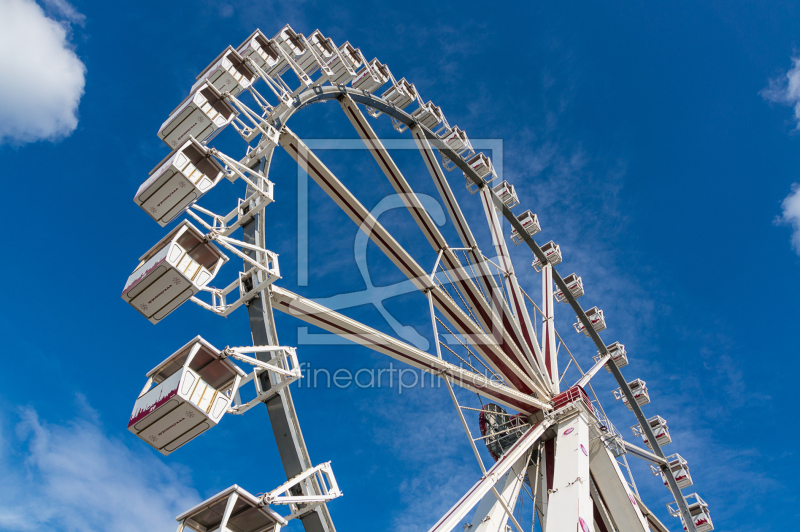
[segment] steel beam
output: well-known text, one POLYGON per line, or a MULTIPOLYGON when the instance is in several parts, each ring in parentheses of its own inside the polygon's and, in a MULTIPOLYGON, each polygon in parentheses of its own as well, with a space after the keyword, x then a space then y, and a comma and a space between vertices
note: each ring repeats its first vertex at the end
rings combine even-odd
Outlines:
MULTIPOLYGON (((508 516, 503 506, 497 499, 494 493, 487 493, 478 505, 472 519, 468 532, 505 532, 508 516)), ((515 464, 494 487, 503 499, 507 507, 511 509, 515 508, 523 484, 529 458, 529 452, 515 464)))
POLYGON ((273 308, 344 338, 391 357, 423 371, 439 376, 448 376, 452 382, 473 392, 478 393, 492 400, 529 415, 544 409, 552 409, 549 405, 526 394, 521 393, 482 375, 447 362, 383 333, 358 322, 304 297, 273 285, 271 292, 271 299, 273 308))
MULTIPOLYGON (((313 467, 300 427, 289 387, 286 387, 265 401, 274 436, 287 479, 290 479, 313 467)), ((268 292, 263 291, 247 304, 253 345, 280 345, 275 327, 272 307, 269 302, 268 292)), ((336 532, 327 505, 322 504, 300 518, 306 532, 336 532)), ((244 242, 265 249, 265 216, 263 212, 242 225, 244 242)), ((261 387, 266 391, 273 386, 267 372, 263 372, 260 378, 261 387)), ((269 352, 256 352, 253 357, 266 362, 272 357, 269 352)), ((260 168, 262 172, 268 167, 272 152, 270 151, 261 162, 260 168)), ((257 259, 255 251, 246 248, 242 250, 252 259, 257 259)), ((296 486, 294 495, 302 495, 302 487, 296 486)), ((246 197, 253 193, 248 189, 246 197)), ((245 263, 245 269, 250 265, 245 263)))
POLYGON ((494 486, 519 459, 526 455, 529 449, 535 444, 552 422, 547 418, 537 425, 529 429, 461 499, 431 528, 429 532, 449 532, 462 523, 464 518, 471 509, 482 500, 485 495, 491 491, 494 486))
POLYGON ((558 423, 556 430, 554 470, 552 486, 549 490, 548 513, 544 532, 561 532, 569 530, 576 530, 580 532, 594 532, 593 522, 594 518, 590 489, 589 425, 584 413, 580 413, 558 423))
POLYGON ((476 318, 487 333, 492 336, 505 353, 532 377, 536 376, 532 366, 533 360, 528 347, 520 336, 512 315, 506 314, 501 317, 497 316, 470 277, 469 272, 462 264, 455 252, 449 248, 447 242, 384 146, 350 96, 343 96, 339 101, 347 117, 396 192, 402 199, 409 212, 422 231, 434 251, 440 254, 442 267, 446 270, 471 307, 476 318))
POLYGON ((480 326, 469 318, 447 294, 434 284, 430 277, 358 200, 332 173, 319 159, 288 127, 283 127, 279 143, 340 207, 370 238, 417 288, 424 293, 430 292, 436 307, 449 322, 465 337, 493 368, 512 386, 525 393, 534 393, 541 397, 547 397, 546 392, 531 379, 525 371, 506 355, 493 339, 484 333, 480 326))

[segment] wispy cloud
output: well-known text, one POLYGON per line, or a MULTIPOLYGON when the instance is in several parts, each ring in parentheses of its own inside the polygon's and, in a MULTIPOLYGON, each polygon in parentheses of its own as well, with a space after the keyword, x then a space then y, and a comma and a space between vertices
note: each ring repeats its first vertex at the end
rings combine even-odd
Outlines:
POLYGON ((789 225, 793 228, 791 239, 793 249, 800 255, 800 183, 796 183, 792 185, 792 192, 782 201, 782 214, 776 218, 775 223, 781 225, 789 225))
POLYGON ((123 442, 106 434, 99 422, 97 415, 80 396, 77 403, 83 412, 79 417, 65 423, 51 424, 40 419, 36 411, 28 408, 19 410, 13 431, 7 430, 9 423, 3 423, 0 432, 0 476, 3 480, 0 490, 0 530, 14 532, 64 530, 83 532, 106 530, 121 532, 164 529, 174 522, 174 517, 198 502, 201 498, 193 489, 185 487, 187 480, 149 453, 132 450, 123 442))
MULTIPOLYGON (((20 145, 41 140, 58 140, 70 135, 78 125, 78 106, 84 92, 86 68, 70 45, 68 27, 47 16, 40 6, 32 0, 0 0, 0 10, 4 14, 0 19, 0 75, 0 143, 20 145)), ((64 0, 47 0, 48 10, 69 21, 82 24, 85 18, 64 0)))
POLYGON ((795 119, 797 123, 796 128, 800 130, 800 57, 792 58, 793 63, 793 67, 786 73, 770 80, 768 86, 758 93, 766 100, 790 106, 794 108, 795 119))

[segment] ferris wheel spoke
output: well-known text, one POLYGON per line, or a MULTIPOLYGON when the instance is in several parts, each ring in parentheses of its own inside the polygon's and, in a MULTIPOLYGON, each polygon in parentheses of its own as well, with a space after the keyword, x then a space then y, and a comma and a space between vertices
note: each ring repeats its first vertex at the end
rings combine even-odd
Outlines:
MULTIPOLYGON (((521 329, 519 323, 515 320, 501 289, 497 285, 487 261, 477 246, 477 242, 469 226, 433 152, 433 148, 419 126, 415 125, 410 128, 415 141, 457 232, 464 246, 470 248, 469 254, 478 270, 478 278, 485 293, 490 294, 495 316, 502 316, 503 330, 511 335, 514 345, 524 352, 526 365, 532 370, 531 376, 537 380, 544 387, 549 389, 548 380, 541 369, 541 356, 535 334, 526 336, 525 330, 521 329)), ((522 309, 526 309, 524 302, 520 304, 522 309)))
POLYGON ((600 440, 594 440, 591 446, 591 478, 595 486, 603 508, 607 511, 616 528, 625 532, 649 532, 647 521, 618 464, 610 450, 604 446, 600 440))
POLYGON ((483 329, 501 345, 505 353, 530 375, 534 374, 530 357, 525 357, 520 349, 527 345, 517 340, 511 333, 512 321, 508 319, 509 313, 503 313, 503 319, 497 316, 488 304, 471 278, 471 271, 463 266, 454 250, 449 247, 445 239, 400 170, 355 103, 349 96, 344 96, 339 101, 346 115, 395 190, 402 198, 405 205, 435 252, 440 254, 442 265, 446 272, 451 273, 454 284, 476 316, 483 329))
POLYGON ((548 410, 552 407, 531 396, 515 390, 481 374, 444 361, 432 355, 334 311, 320 304, 284 289, 273 285, 271 291, 272 308, 297 318, 380 353, 437 376, 446 376, 455 384, 524 413, 532 414, 543 409, 548 410))
POLYGON ((538 424, 530 428, 495 464, 428 532, 449 532, 461 523, 469 511, 476 505, 493 489, 495 485, 520 459, 524 457, 536 442, 540 439, 552 422, 550 419, 545 419, 538 424))
POLYGON ((459 333, 464 335, 486 362, 513 387, 525 393, 536 393, 540 397, 548 396, 545 388, 539 385, 503 351, 503 347, 491 337, 487 336, 478 324, 473 321, 464 311, 433 282, 428 274, 355 197, 330 171, 319 159, 288 127, 283 127, 280 139, 280 144, 312 178, 369 237, 415 286, 424 293, 430 292, 436 307, 456 329, 459 333))

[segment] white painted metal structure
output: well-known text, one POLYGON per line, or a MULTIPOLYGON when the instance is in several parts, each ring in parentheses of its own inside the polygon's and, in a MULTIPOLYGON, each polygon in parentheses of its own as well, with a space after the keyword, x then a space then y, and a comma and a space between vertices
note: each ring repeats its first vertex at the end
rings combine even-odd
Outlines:
POLYGON ((642 503, 629 469, 626 454, 646 460, 663 480, 675 502, 670 508, 690 532, 713 530, 707 504, 697 496, 690 506, 679 489, 691 485, 687 463, 677 454, 667 459, 660 446, 671 440, 663 418, 646 418, 640 406, 651 402, 644 380, 625 381, 619 369, 630 363, 622 343, 604 344, 598 333, 606 329, 605 315, 596 306, 585 312, 576 299, 585 295, 583 280, 574 273, 563 279, 554 267, 563 261, 560 248, 552 240, 540 247, 532 238, 543 229, 533 211, 511 213, 520 200, 512 183, 492 184, 498 176, 489 155, 476 153, 465 131, 450 125, 439 107, 422 99, 413 83, 396 77, 377 58, 370 61, 349 41, 338 47, 318 30, 305 37, 287 25, 270 39, 258 29, 237 48, 227 47, 197 78, 188 97, 163 124, 158 134, 173 150, 138 191, 134 200, 162 227, 184 212, 202 226, 205 232, 184 220, 145 255, 125 286, 122 297, 154 324, 188 300, 223 317, 245 306, 255 347, 216 349, 198 336, 151 372, 130 419, 129 429, 166 455, 218 423, 225 412, 241 414, 265 402, 288 483, 259 498, 235 485, 179 516, 179 529, 260 531, 275 530, 297 517, 308 532, 335 532, 327 503, 341 494, 328 463, 313 468, 292 401, 290 384, 301 377, 295 349, 279 345, 273 311, 281 311, 443 379, 481 471, 474 486, 431 528, 431 532, 456 530, 475 509, 468 528, 483 532, 532 531, 537 518, 542 531, 646 532, 667 530, 642 503), (429 304, 436 352, 427 353, 281 287, 277 255, 266 249, 266 208, 274 199, 273 185, 267 177, 274 149, 284 149, 418 289, 429 304), (337 102, 431 246, 433 268, 419 264, 286 124, 295 112, 316 102, 337 102), (369 123, 385 114, 399 133, 410 131, 461 242, 449 244, 369 123), (641 434, 650 452, 625 441, 607 417, 590 383, 604 367, 620 386, 614 393, 636 416, 635 435, 641 434), (493 247, 490 259, 481 249, 444 172, 459 168, 471 193, 479 192, 493 247), (573 328, 592 340, 598 352, 593 366, 584 373, 555 328, 555 302, 567 303, 578 318, 573 328), (503 219, 511 226, 511 241, 530 247, 535 271, 542 274, 542 307, 536 306, 519 284, 501 224, 503 219), (218 215, 195 203, 224 177, 244 183, 247 191, 228 214, 218 215), (247 144, 244 156, 236 160, 208 144, 229 124, 247 144), (478 408, 481 437, 474 437, 466 416, 475 410, 459 403, 453 384, 495 403, 478 408), (208 286, 227 259, 220 247, 242 259, 245 268, 223 289, 208 286), (534 524, 522 527, 513 510, 524 492, 534 503, 534 524), (561 389, 572 363, 582 375, 572 386, 561 389), (488 447, 496 463, 487 469, 475 442, 488 447), (440 337, 441 328, 460 343, 461 356, 440 337), (253 381, 255 397, 243 401, 239 390, 253 381), (288 503, 290 513, 281 517, 271 506, 288 503), (571 358, 562 372, 557 357, 563 351, 571 358), (244 372, 232 360, 250 364, 252 372, 244 372))

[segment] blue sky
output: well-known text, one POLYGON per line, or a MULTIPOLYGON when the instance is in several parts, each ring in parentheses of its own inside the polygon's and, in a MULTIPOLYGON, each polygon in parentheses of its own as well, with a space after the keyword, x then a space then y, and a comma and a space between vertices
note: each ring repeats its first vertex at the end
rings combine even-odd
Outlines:
MULTIPOLYGON (((667 418, 674 440, 665 450, 688 458, 697 491, 710 504, 717 530, 769 530, 797 518, 793 411, 800 256, 800 135, 799 6, 795 3, 683 2, 666 5, 579 2, 555 6, 525 3, 487 10, 482 4, 414 2, 387 4, 284 2, 144 2, 130 3, 0 0, 0 157, 6 190, 0 197, 7 232, 3 245, 5 370, 0 377, 0 531, 172 529, 174 515, 235 482, 256 494, 285 481, 264 408, 226 418, 214 430, 164 459, 124 429, 147 371, 198 333, 219 347, 250 342, 243 310, 224 320, 188 304, 154 327, 121 301, 118 295, 137 258, 165 233, 131 201, 138 186, 169 150, 155 135, 168 113, 186 96, 195 76, 228 44, 237 45, 258 26, 270 37, 287 23, 307 35, 317 28, 339 45, 347 40, 410 80, 473 139, 501 140, 504 177, 516 185, 524 209, 536 211, 543 225, 539 243, 555 239, 565 256, 560 273, 578 272, 586 285, 583 307, 600 306, 609 321, 603 339, 625 343, 632 362, 622 373, 647 380, 653 401, 644 412, 667 418)), ((331 461, 345 496, 329 505, 338 529, 424 531, 480 476, 445 389, 308 388, 305 384, 293 393, 313 462, 331 461)), ((269 177, 276 183, 276 203, 269 207, 273 251, 280 253, 283 287, 311 297, 329 297, 365 289, 354 258, 356 227, 313 182, 309 183, 310 236, 307 286, 297 286, 298 169, 285 153, 278 154, 269 177)), ((324 149, 321 158, 371 209, 391 190, 367 153, 324 149)), ((299 345, 299 359, 318 369, 386 367, 390 361, 359 346, 299 345)), ((303 139, 351 139, 356 136, 336 103, 308 107, 289 124, 303 139)), ((393 210, 380 219, 421 264, 432 266, 436 257, 406 212, 393 210)), ((411 292, 385 301, 388 312, 430 340, 426 300, 411 292)), ((630 460, 643 499, 673 531, 680 527, 663 509, 670 496, 642 463, 630 460)), ((463 191, 461 175, 448 175, 484 251, 491 247, 478 199, 463 191)), ((612 420, 627 436, 635 418, 612 398, 613 381, 602 371, 593 383, 612 420)), ((437 196, 418 154, 399 149, 393 155, 415 189, 437 196)), ((584 368, 595 352, 587 339, 570 331, 574 317, 560 307, 556 326, 584 368)), ((370 244, 366 256, 375 286, 401 282, 401 274, 370 244)), ((522 286, 538 301, 542 282, 529 265, 530 251, 512 249, 522 286)), ((202 203, 214 210, 229 207, 242 186, 222 182, 202 203)), ((373 306, 360 306, 342 312, 388 333, 391 329, 373 306)), ((280 342, 297 346, 299 321, 278 315, 280 342)), ((244 148, 229 130, 214 143, 234 156, 244 148)), ((384 119, 371 123, 387 139, 401 138, 384 119)), ((217 285, 236 276, 233 260, 217 285)), ((449 221, 441 230, 456 243, 449 221)))

